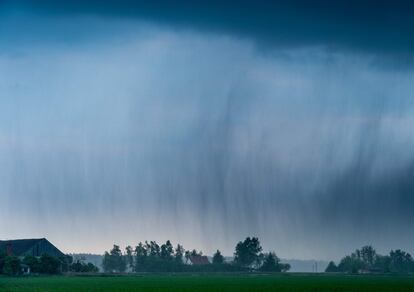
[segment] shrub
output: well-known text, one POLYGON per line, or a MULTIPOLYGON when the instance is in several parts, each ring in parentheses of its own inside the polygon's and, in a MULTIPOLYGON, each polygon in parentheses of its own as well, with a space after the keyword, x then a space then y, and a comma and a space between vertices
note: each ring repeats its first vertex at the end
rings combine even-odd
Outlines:
POLYGON ((54 257, 47 255, 42 255, 40 259, 40 271, 41 273, 50 274, 57 274, 60 272, 61 264, 60 260, 54 257))
POLYGON ((20 261, 17 257, 13 256, 6 256, 4 260, 3 273, 7 275, 14 276, 19 275, 21 271, 21 265, 20 261))

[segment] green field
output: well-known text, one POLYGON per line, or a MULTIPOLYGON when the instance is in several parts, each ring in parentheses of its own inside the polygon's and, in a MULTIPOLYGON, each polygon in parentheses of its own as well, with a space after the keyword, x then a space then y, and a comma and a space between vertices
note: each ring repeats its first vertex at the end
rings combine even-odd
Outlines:
POLYGON ((0 277, 0 291, 101 291, 227 291, 345 291, 414 291, 414 277, 410 276, 358 276, 336 275, 319 275, 299 274, 265 275, 249 274, 245 275, 227 274, 217 275, 213 274, 203 275, 156 275, 121 276, 82 276, 19 277, 15 278, 7 277, 0 277))

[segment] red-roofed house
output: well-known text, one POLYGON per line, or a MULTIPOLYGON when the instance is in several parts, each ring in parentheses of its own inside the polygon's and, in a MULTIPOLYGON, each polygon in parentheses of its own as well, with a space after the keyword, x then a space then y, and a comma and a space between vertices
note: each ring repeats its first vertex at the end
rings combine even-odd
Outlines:
POLYGON ((210 264, 210 263, 207 256, 198 255, 194 255, 189 257, 189 264, 194 265, 205 265, 210 264))

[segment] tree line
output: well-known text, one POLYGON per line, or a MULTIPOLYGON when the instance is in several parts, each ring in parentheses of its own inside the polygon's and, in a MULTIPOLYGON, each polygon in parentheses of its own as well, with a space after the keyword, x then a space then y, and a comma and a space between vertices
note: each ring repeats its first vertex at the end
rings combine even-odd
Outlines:
POLYGON ((253 270, 275 272, 284 272, 289 270, 290 266, 281 262, 274 252, 263 253, 259 239, 256 237, 248 237, 243 241, 238 242, 235 248, 233 261, 227 263, 219 250, 214 253, 211 263, 197 264, 190 264, 192 259, 203 256, 202 251, 192 250, 185 250, 183 246, 178 244, 174 247, 170 240, 160 245, 155 241, 147 241, 138 243, 135 247, 127 246, 123 252, 117 244, 110 251, 106 251, 104 255, 102 265, 105 272, 110 273, 137 272, 146 272, 150 271, 154 272, 167 271, 173 272, 180 271, 251 271, 253 270))
POLYGON ((379 255, 372 246, 368 245, 356 250, 350 255, 343 257, 337 266, 333 261, 331 261, 324 272, 359 273, 414 273, 414 260, 410 254, 400 249, 390 251, 388 255, 379 255))
POLYGON ((4 253, 0 253, 0 274, 2 274, 14 276, 22 274, 23 267, 28 267, 33 274, 58 274, 63 272, 86 273, 96 273, 100 269, 91 263, 86 263, 80 260, 74 262, 72 256, 66 256, 59 258, 45 254, 40 257, 26 256, 22 258, 14 256, 9 256, 4 253))
MULTIPOLYGON (((235 247, 233 257, 231 261, 225 259, 219 250, 215 252, 211 259, 200 264, 192 264, 192 260, 203 257, 203 253, 194 249, 186 251, 180 243, 175 246, 168 240, 163 244, 159 245, 156 241, 147 241, 138 243, 134 248, 127 246, 123 252, 118 245, 114 245, 112 249, 104 254, 102 264, 104 272, 109 273, 140 272, 207 272, 223 271, 246 272, 252 271, 275 272, 285 272, 290 269, 290 265, 281 262, 274 252, 264 253, 258 237, 248 237, 243 241, 239 241, 235 247)), ((372 246, 368 245, 356 250, 351 255, 347 255, 340 260, 338 264, 331 261, 324 272, 331 273, 414 273, 414 260, 409 253, 399 249, 390 251, 388 255, 379 255, 372 246)), ((99 272, 98 267, 81 259, 74 262, 72 256, 67 255, 60 258, 53 257, 45 254, 40 257, 27 256, 23 257, 8 256, 4 253, 0 253, 0 274, 13 275, 18 275, 22 273, 22 267, 30 267, 31 273, 40 274, 55 274, 71 272, 78 273, 94 273, 99 272)))

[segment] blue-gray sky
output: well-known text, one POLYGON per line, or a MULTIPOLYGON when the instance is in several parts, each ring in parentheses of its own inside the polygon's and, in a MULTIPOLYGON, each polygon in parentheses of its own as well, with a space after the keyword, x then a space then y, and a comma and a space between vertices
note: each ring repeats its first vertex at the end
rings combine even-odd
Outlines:
POLYGON ((275 251, 284 258, 337 258, 364 244, 373 244, 381 253, 399 247, 412 252, 413 235, 409 232, 414 219, 414 40, 413 1, 291 1, 287 3, 264 1, 157 1, 76 1, 1 1, 0 9, 0 238, 47 237, 66 252, 101 252, 115 243, 132 245, 145 239, 170 240, 210 253, 218 248, 230 256, 236 242, 247 235, 259 236, 265 249, 275 251))

